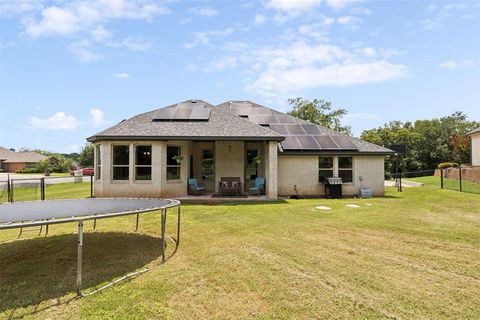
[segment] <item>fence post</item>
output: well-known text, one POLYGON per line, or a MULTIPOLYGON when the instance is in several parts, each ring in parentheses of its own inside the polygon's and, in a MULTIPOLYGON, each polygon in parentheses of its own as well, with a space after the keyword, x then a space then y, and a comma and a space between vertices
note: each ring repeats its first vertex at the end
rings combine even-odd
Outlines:
POLYGON ((462 174, 461 165, 459 165, 459 187, 461 193, 462 191, 462 174))
POLYGON ((7 202, 11 202, 11 193, 10 178, 8 174, 7 179, 7 202))
POLYGON ((43 177, 42 176, 40 184, 41 194, 41 199, 42 201, 45 200, 45 178, 43 177))
POLYGON ((10 180, 10 202, 12 202, 13 204, 14 200, 14 185, 13 180, 10 180))
POLYGON ((93 175, 90 175, 90 197, 93 198, 93 175))
POLYGON ((440 169, 441 175, 441 189, 445 188, 444 187, 443 172, 443 168, 440 169))

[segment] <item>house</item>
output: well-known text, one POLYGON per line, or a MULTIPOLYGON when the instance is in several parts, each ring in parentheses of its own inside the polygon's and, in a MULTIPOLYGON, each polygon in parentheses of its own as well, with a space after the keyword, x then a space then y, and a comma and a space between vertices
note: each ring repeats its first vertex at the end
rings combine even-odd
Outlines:
POLYGON ((470 136, 471 140, 471 162, 472 166, 480 166, 480 128, 478 128, 468 133, 467 136, 470 136))
POLYGON ((201 100, 190 100, 134 116, 86 139, 95 144, 95 195, 101 197, 114 196, 137 197, 177 197, 186 195, 188 178, 196 178, 205 185, 207 192, 218 193, 221 177, 240 177, 243 192, 247 192, 249 183, 257 177, 264 177, 266 181, 265 193, 270 199, 293 195, 320 197, 324 195, 324 181, 326 177, 338 176, 343 179, 343 193, 352 196, 358 194, 360 188, 370 188, 376 196, 384 195, 384 157, 394 151, 343 134, 248 101, 231 101, 215 106, 201 100))
POLYGON ((4 172, 14 172, 37 165, 38 163, 47 158, 47 157, 43 155, 36 152, 17 152, 0 146, 0 168, 4 172))

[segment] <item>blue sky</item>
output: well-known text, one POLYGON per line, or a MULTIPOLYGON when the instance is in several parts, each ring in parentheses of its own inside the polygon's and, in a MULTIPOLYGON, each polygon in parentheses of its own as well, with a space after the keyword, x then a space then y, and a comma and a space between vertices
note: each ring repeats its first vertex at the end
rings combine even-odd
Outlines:
POLYGON ((410 120, 445 116, 457 110, 466 112, 471 120, 480 120, 480 5, 478 1, 371 1, 337 0, 191 1, 105 0, 52 1, 1 0, 0 5, 0 146, 17 148, 24 147, 47 149, 58 152, 78 152, 87 137, 133 115, 192 98, 203 99, 215 104, 234 99, 250 100, 284 111, 290 110, 286 100, 290 97, 320 98, 332 101, 334 106, 346 108, 349 113, 345 120, 357 136, 365 129, 381 126, 391 120, 410 120))

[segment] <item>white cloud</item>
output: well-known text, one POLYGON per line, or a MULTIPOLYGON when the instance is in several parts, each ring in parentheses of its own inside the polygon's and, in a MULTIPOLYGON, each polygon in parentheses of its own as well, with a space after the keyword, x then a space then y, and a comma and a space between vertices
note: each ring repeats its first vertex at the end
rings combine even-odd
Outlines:
POLYGON ((240 41, 235 41, 233 42, 226 42, 223 47, 224 50, 229 51, 242 51, 247 49, 248 48, 248 44, 245 43, 240 41))
POLYGON ((92 51, 91 50, 91 45, 89 41, 85 39, 82 39, 84 40, 74 42, 68 46, 68 50, 82 62, 93 62, 101 59, 103 57, 102 56, 92 51))
POLYGON ((117 41, 107 42, 107 46, 114 48, 125 48, 133 52, 144 52, 142 53, 148 52, 152 49, 153 45, 152 41, 145 40, 141 38, 124 38, 123 40, 117 41))
POLYGON ((190 9, 190 12, 197 15, 204 16, 212 17, 217 15, 218 13, 218 11, 214 9, 206 7, 198 7, 190 9))
POLYGON ((96 28, 91 31, 92 38, 97 42, 102 42, 111 37, 112 36, 111 32, 110 32, 102 27, 103 26, 97 26, 96 28))
POLYGON ((472 66, 476 63, 475 62, 473 59, 466 59, 462 60, 451 60, 445 61, 439 64, 439 65, 441 68, 450 69, 457 69, 472 66))
POLYGON ((267 20, 266 16, 258 14, 256 16, 255 14, 254 20, 254 24, 258 25, 262 25, 265 24, 266 20, 267 20))
POLYGON ((427 7, 427 11, 431 15, 428 18, 420 20, 420 24, 422 25, 425 30, 432 30, 442 28, 444 24, 447 20, 454 19, 469 19, 473 16, 469 13, 473 10, 478 10, 479 6, 476 2, 457 2, 453 3, 445 4, 443 6, 439 7, 435 5, 431 5, 427 7))
POLYGON ((193 40, 183 44, 184 48, 189 49, 191 49, 198 46, 209 46, 211 43, 210 38, 213 37, 219 38, 220 37, 224 37, 234 32, 235 28, 227 28, 225 29, 217 30, 213 30, 202 32, 195 32, 192 34, 193 40))
POLYGON ((270 0, 265 3, 266 7, 278 10, 285 11, 292 11, 290 10, 299 11, 306 11, 310 9, 323 3, 332 8, 337 9, 341 9, 351 4, 360 1, 358 0, 324 0, 326 1, 320 0, 270 0))
POLYGON ((222 71, 228 68, 233 68, 237 66, 237 58, 233 56, 227 56, 211 62, 207 68, 208 71, 222 71))
POLYGON ((54 130, 66 130, 73 129, 77 128, 80 123, 76 118, 71 115, 68 115, 64 112, 57 112, 48 118, 44 118, 44 119, 36 117, 30 117, 29 122, 32 126, 39 129, 54 130))
POLYGON ((357 63, 342 63, 334 64, 323 67, 297 67, 284 70, 278 69, 269 69, 261 73, 255 81, 247 87, 247 89, 262 94, 269 96, 274 96, 278 94, 284 94, 317 87, 348 86, 369 83, 381 82, 405 76, 407 70, 405 66, 400 64, 393 64, 386 61, 375 61, 377 62, 357 63))
POLYGON ((24 19, 25 30, 28 35, 34 38, 48 36, 63 36, 75 34, 83 31, 92 29, 98 23, 116 19, 123 19, 153 21, 154 18, 159 15, 170 13, 170 10, 150 0, 141 1, 131 0, 85 0, 67 3, 62 6, 51 6, 43 8, 41 12, 41 18, 31 17, 24 19))
POLYGON ((20 14, 34 11, 39 10, 43 7, 44 1, 42 0, 2 0, 0 3, 0 16, 8 16, 16 14, 20 14))
POLYGON ((112 75, 115 78, 125 80, 123 79, 127 79, 131 77, 131 75, 125 72, 121 73, 116 73, 112 75))
POLYGON ((104 114, 102 110, 94 108, 92 108, 91 110, 90 108, 90 113, 91 117, 90 122, 94 127, 97 127, 105 124, 108 123, 108 122, 104 120, 104 114))

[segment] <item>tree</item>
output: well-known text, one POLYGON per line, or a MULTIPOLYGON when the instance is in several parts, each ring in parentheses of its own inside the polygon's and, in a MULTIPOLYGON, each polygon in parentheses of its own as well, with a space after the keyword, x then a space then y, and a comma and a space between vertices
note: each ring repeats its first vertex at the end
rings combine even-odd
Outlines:
POLYGON ((297 96, 296 98, 288 99, 288 103, 293 106, 293 110, 287 113, 292 116, 315 123, 328 128, 351 135, 351 127, 342 125, 341 120, 347 113, 347 110, 341 108, 332 110, 332 103, 328 101, 319 99, 315 99, 310 101, 297 96))
POLYGON ((82 149, 78 158, 79 164, 84 167, 92 167, 94 164, 94 145, 90 143, 87 143, 82 149))
MULTIPOLYGON (((440 118, 424 120, 418 120, 413 123, 409 122, 393 121, 386 124, 382 127, 363 131, 361 135, 361 139, 370 142, 388 147, 394 144, 407 144, 407 153, 402 157, 401 167, 404 172, 409 171, 429 170, 436 168, 439 163, 444 162, 453 162, 466 163, 470 158, 469 141, 465 134, 480 125, 480 123, 468 120, 467 115, 462 112, 456 112, 451 115, 440 118)), ((387 157, 385 166, 387 172, 393 173, 393 157, 387 157)))

